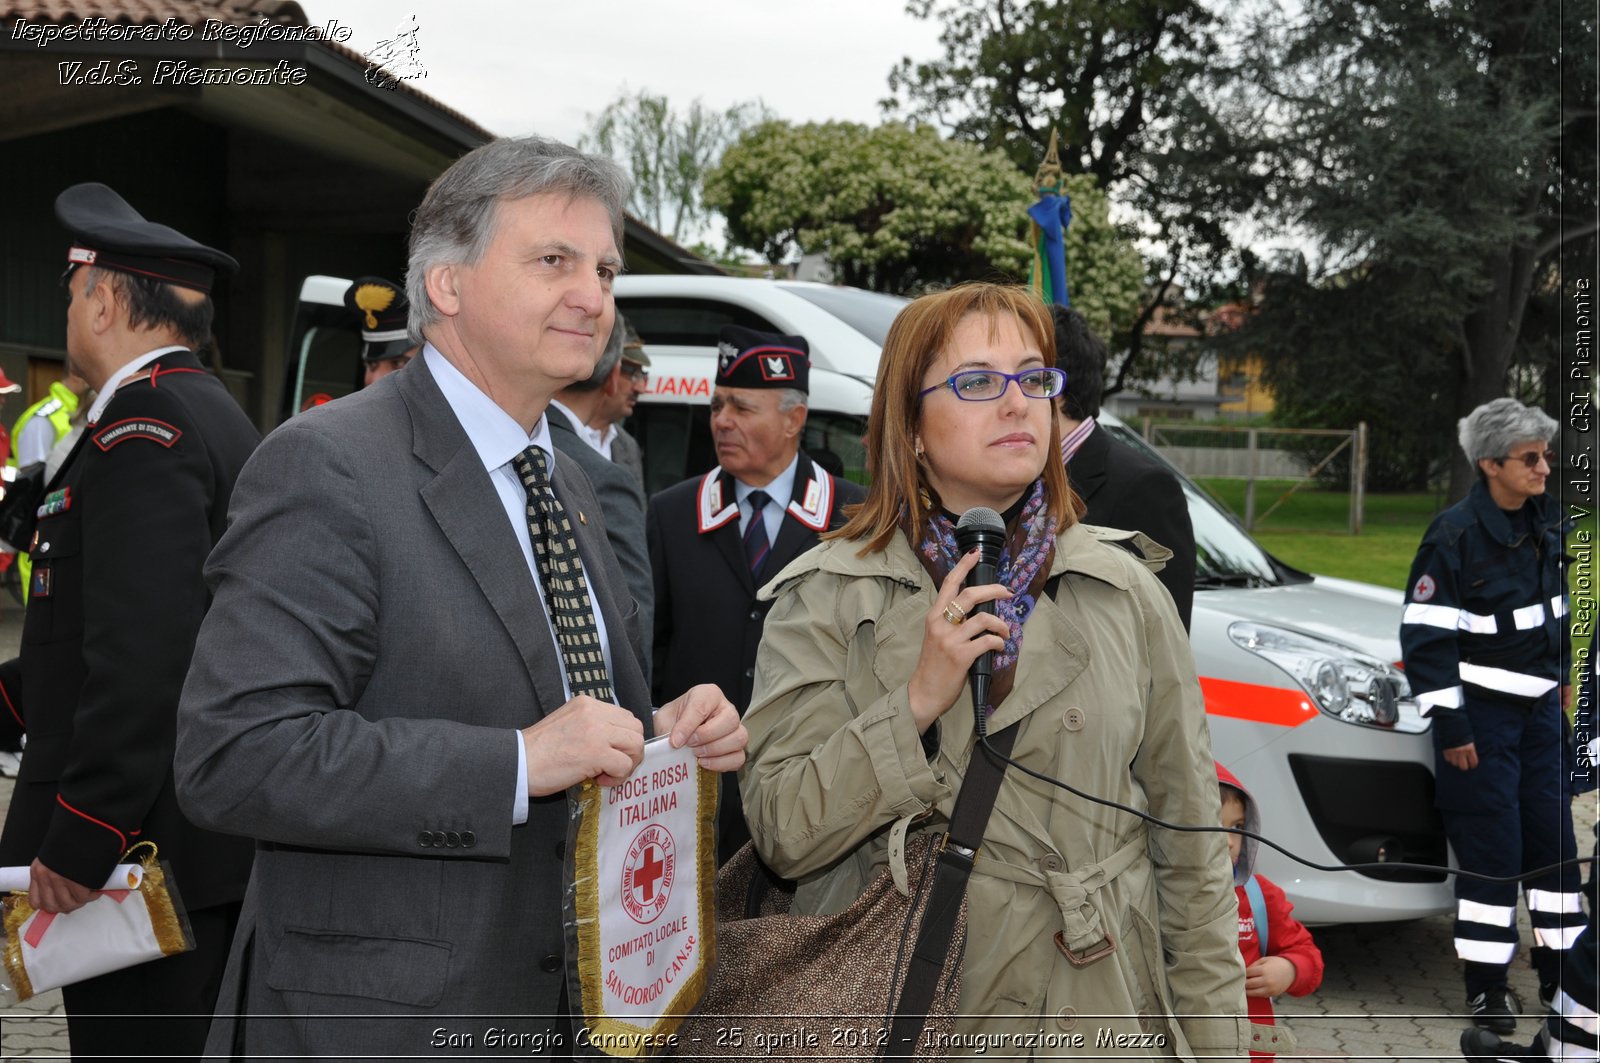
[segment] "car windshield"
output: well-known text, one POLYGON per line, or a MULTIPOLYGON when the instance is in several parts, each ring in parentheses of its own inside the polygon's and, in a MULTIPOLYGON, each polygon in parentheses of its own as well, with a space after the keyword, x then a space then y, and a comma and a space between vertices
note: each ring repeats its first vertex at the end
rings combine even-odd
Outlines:
POLYGON ((814 304, 836 317, 880 346, 885 342, 890 325, 909 300, 903 297, 846 287, 832 287, 801 283, 781 285, 785 290, 814 304))
POLYGON ((1143 452, 1172 470, 1178 478, 1184 492, 1192 522, 1196 545, 1196 569, 1195 580, 1197 588, 1232 586, 1276 585, 1284 581, 1268 554, 1235 522, 1234 518, 1193 483, 1163 455, 1127 426, 1100 419, 1099 426, 1109 430, 1120 441, 1143 452))

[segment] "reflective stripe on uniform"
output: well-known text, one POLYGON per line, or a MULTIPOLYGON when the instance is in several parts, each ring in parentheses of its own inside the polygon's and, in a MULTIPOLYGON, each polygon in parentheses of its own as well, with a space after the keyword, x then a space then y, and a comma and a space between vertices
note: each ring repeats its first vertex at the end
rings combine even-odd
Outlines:
POLYGON ((1507 964, 1512 961, 1517 947, 1515 942, 1498 942, 1459 938, 1455 942, 1458 958, 1469 961, 1491 964, 1507 964))
POLYGON ((1462 611, 1445 606, 1412 603, 1405 606, 1402 623, 1409 624, 1417 624, 1449 630, 1456 630, 1462 621, 1462 611))
POLYGON ((1545 621, 1545 610, 1543 605, 1537 603, 1513 611, 1512 615, 1515 626, 1518 630, 1529 630, 1541 627, 1545 621))
POLYGON ((1568 609, 1567 599, 1563 594, 1552 598, 1550 604, 1553 615, 1558 619, 1567 615, 1568 609))
POLYGON ((1465 610, 1461 610, 1461 618, 1458 626, 1461 631, 1473 634, 1498 634, 1498 625, 1494 616, 1478 614, 1465 610))
POLYGON ((1504 927, 1513 926, 1515 921, 1515 907, 1492 905, 1466 899, 1459 899, 1457 918, 1463 921, 1481 923, 1504 927))
POLYGON ((1463 682, 1500 692, 1529 697, 1540 696, 1556 688, 1558 681, 1492 667, 1462 662, 1459 666, 1460 677, 1463 682))
POLYGON ((1600 1058, 1594 1046, 1576 1045, 1562 1041, 1552 1035, 1549 1039, 1547 1055, 1550 1060, 1565 1063, 1586 1063, 1600 1058))
POLYGON ((1582 914, 1582 904, 1582 894, 1575 892, 1561 892, 1538 889, 1528 889, 1526 893, 1528 908, 1533 911, 1582 914))
POLYGON ((1600 1036, 1600 1023, 1594 1010, 1570 997, 1564 990, 1559 990, 1551 1003, 1551 1011, 1561 1016, 1564 1021, 1592 1035, 1600 1036))
POLYGON ((1540 945, 1548 948, 1562 950, 1570 948, 1573 943, 1586 928, 1582 925, 1577 926, 1547 927, 1533 927, 1536 942, 1540 945))
POLYGON ((1422 693, 1415 695, 1415 700, 1426 715, 1426 709, 1439 707, 1446 708, 1460 708, 1463 703, 1463 688, 1458 686, 1422 693))

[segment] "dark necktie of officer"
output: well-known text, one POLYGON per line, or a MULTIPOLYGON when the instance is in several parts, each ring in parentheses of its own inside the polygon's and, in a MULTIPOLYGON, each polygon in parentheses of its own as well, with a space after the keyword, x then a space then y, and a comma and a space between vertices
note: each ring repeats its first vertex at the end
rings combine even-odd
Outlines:
POLYGON ((534 552, 544 587, 547 609, 556 634, 572 697, 586 694, 602 702, 614 703, 615 699, 607 671, 586 579, 580 564, 579 550, 568 516, 551 488, 545 454, 537 445, 531 445, 513 459, 513 465, 528 495, 527 517, 534 552))
POLYGON ((753 576, 759 574, 766 557, 770 550, 770 543, 768 538, 762 513, 764 507, 770 500, 770 496, 762 490, 756 490, 751 492, 747 499, 751 507, 751 516, 743 538, 744 551, 753 576))

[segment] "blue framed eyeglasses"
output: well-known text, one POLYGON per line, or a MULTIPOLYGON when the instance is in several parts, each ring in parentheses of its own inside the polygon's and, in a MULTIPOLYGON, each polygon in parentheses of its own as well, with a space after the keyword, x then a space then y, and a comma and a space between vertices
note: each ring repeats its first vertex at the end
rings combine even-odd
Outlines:
POLYGON ((1036 367, 1013 373, 982 369, 959 372, 919 392, 919 399, 947 386, 958 399, 966 401, 992 401, 1000 398, 1011 382, 1015 381, 1023 394, 1028 398, 1049 399, 1059 396, 1065 390, 1066 372, 1056 368, 1036 367))

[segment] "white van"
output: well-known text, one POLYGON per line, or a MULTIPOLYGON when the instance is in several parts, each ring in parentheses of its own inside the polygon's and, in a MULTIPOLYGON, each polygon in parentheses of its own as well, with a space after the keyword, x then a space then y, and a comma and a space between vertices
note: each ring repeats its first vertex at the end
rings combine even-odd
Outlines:
MULTIPOLYGON (((1305 858, 1324 865, 1386 861, 1445 865, 1450 857, 1433 799, 1432 742, 1397 666, 1400 592, 1301 572, 1271 557, 1229 514, 1174 468, 1184 488, 1198 544, 1191 641, 1207 706, 1215 755, 1251 789, 1262 811, 1264 833, 1305 858)), ((617 305, 644 338, 651 363, 649 385, 629 426, 643 447, 648 493, 714 466, 707 417, 719 329, 727 323, 806 337, 812 350, 811 404, 803 447, 857 481, 866 482, 862 437, 882 340, 905 299, 816 283, 714 277, 621 276, 615 286, 617 305)), ((1362 922, 1420 918, 1454 910, 1451 888, 1443 872, 1330 872, 1313 870, 1262 847, 1257 867, 1285 889, 1300 919, 1309 923, 1362 922)), ((348 280, 308 278, 285 394, 286 415, 323 395, 348 393, 359 382, 358 345, 334 334, 349 327, 322 311, 339 304, 348 280)), ((1124 441, 1166 461, 1116 418, 1104 413, 1100 423, 1124 441)))

